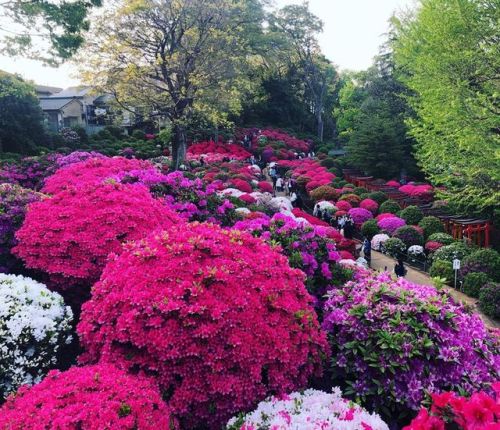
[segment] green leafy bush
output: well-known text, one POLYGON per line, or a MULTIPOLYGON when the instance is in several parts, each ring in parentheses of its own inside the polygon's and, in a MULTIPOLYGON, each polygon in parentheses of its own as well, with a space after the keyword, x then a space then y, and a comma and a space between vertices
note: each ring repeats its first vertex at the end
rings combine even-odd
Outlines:
POLYGON ((455 242, 455 239, 450 235, 446 233, 435 233, 430 235, 426 240, 431 241, 438 242, 444 245, 449 245, 455 242))
POLYGON ((443 223, 436 217, 432 216, 428 216, 421 219, 418 224, 424 231, 425 238, 428 239, 432 235, 436 233, 444 233, 444 228, 443 223))
POLYGON ((377 224, 377 220, 373 219, 372 219, 363 223, 361 227, 361 232, 363 236, 368 238, 370 240, 372 239, 374 235, 378 234, 380 231, 380 229, 377 224))
POLYGON ((328 169, 334 167, 335 165, 335 163, 333 159, 331 158, 326 158, 320 162, 320 165, 328 169))
POLYGON ((482 312, 491 318, 500 319, 500 283, 491 283, 484 285, 480 292, 479 297, 479 306, 482 312))
POLYGON ((367 198, 374 200, 380 205, 387 200, 388 200, 388 196, 383 192, 379 191, 377 191, 369 193, 367 198))
POLYGON ((403 241, 408 248, 414 245, 418 245, 423 246, 424 242, 423 236, 417 230, 411 226, 404 226, 397 229, 393 235, 393 237, 397 238, 403 241))
POLYGON ((421 219, 423 218, 423 214, 421 210, 421 209, 416 206, 408 206, 399 213, 399 216, 405 220, 409 225, 414 225, 418 224, 421 219))
POLYGON ((401 258, 405 257, 406 253, 407 247, 404 242, 400 239, 396 238, 391 238, 384 242, 383 248, 386 254, 394 258, 401 258))
POLYGON ((358 195, 359 196, 363 195, 361 194, 366 194, 368 192, 365 188, 361 187, 356 187, 355 189, 354 187, 353 193, 358 195))
POLYGON ((496 281, 500 281, 500 256, 498 252, 492 249, 478 249, 463 259, 461 272, 464 276, 469 273, 480 272, 487 274, 492 279, 496 281))
POLYGON ((464 278, 463 285, 464 293, 472 297, 478 298, 481 290, 484 285, 485 285, 492 280, 484 273, 468 273, 464 278))
POLYGON ((455 258, 462 260, 473 252, 473 249, 469 247, 462 242, 454 242, 454 243, 442 247, 436 251, 433 255, 433 261, 439 260, 446 261, 451 263, 455 258))
POLYGON ((442 278, 446 279, 446 282, 450 284, 454 281, 454 275, 453 266, 451 262, 439 260, 433 263, 429 273, 432 278, 442 278))
POLYGON ((145 136, 146 134, 144 131, 137 129, 133 131, 131 137, 138 140, 145 140, 145 136))
POLYGON ((401 210, 401 206, 395 201, 390 199, 385 201, 380 205, 379 210, 380 213, 389 213, 396 214, 401 210))

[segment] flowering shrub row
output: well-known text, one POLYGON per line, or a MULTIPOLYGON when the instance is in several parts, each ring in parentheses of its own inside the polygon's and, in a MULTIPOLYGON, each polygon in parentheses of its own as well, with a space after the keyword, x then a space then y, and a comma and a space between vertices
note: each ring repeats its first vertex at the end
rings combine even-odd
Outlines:
POLYGON ((238 144, 216 143, 212 141, 202 142, 193 144, 188 148, 187 155, 187 160, 192 159, 199 160, 204 157, 204 161, 208 162, 219 161, 226 157, 230 159, 241 160, 247 159, 251 157, 251 154, 238 144))

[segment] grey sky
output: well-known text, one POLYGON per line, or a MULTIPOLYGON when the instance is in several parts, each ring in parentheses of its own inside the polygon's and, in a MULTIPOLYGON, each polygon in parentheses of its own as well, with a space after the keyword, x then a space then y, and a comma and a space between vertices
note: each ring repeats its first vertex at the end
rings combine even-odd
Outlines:
MULTIPOLYGON (((370 66, 373 57, 384 40, 383 34, 388 30, 388 20, 395 10, 406 8, 414 4, 415 0, 310 0, 310 9, 324 21, 324 32, 319 39, 325 55, 338 66, 342 69, 363 70, 370 66)), ((71 77, 74 73, 75 67, 66 64, 58 69, 43 66, 36 62, 23 59, 16 59, 0 56, 0 69, 10 72, 15 72, 40 84, 64 87, 77 84, 77 80, 71 77)), ((276 5, 281 6, 287 4, 300 3, 300 0, 276 0, 276 5)))

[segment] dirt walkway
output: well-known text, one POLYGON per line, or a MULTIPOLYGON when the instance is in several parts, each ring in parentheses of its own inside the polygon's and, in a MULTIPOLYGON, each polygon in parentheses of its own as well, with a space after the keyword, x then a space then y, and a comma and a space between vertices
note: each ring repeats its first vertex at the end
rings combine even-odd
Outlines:
MULTIPOLYGON (((500 322, 493 320, 480 312, 477 304, 477 300, 470 297, 450 287, 446 287, 445 290, 456 300, 465 304, 466 305, 471 307, 482 319, 487 326, 496 328, 500 328, 500 322)), ((386 269, 391 272, 393 272, 396 261, 381 253, 372 250, 372 256, 371 267, 375 270, 382 270, 386 269)), ((432 285, 432 281, 428 274, 406 266, 407 270, 406 279, 414 283, 422 285, 432 285)))

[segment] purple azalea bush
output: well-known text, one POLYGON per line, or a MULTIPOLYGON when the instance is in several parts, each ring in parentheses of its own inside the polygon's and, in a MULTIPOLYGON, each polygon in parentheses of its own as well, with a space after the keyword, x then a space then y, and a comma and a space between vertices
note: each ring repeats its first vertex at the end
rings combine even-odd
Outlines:
POLYGON ((369 210, 362 208, 351 208, 348 213, 352 218, 355 224, 362 224, 368 220, 373 218, 373 214, 369 210))
POLYGON ((384 218, 378 221, 377 224, 380 229, 385 232, 386 232, 391 235, 398 229, 401 227, 406 225, 406 221, 404 219, 397 217, 387 217, 389 218, 384 218))
POLYGON ((41 189, 45 178, 53 174, 58 167, 57 162, 61 154, 52 153, 43 156, 27 157, 16 163, 8 163, 0 164, 0 183, 8 183, 18 185, 24 188, 29 188, 37 191, 41 189))
POLYGON ((329 334, 332 351, 332 366, 333 384, 344 383, 346 394, 362 402, 365 407, 373 408, 387 416, 396 416, 400 413, 417 411, 428 393, 451 390, 465 395, 481 389, 488 389, 491 383, 500 378, 500 342, 497 334, 489 332, 478 315, 471 313, 443 292, 439 292, 433 287, 414 284, 403 279, 393 280, 388 273, 367 275, 347 284, 343 288, 331 290, 325 304, 323 327, 329 334))
POLYGON ((315 298, 317 304, 322 303, 326 292, 330 289, 337 287, 351 279, 353 274, 352 270, 344 268, 337 263, 341 260, 341 256, 337 249, 334 241, 328 237, 328 227, 316 226, 301 222, 281 213, 277 213, 271 218, 263 214, 260 218, 246 220, 238 222, 234 225, 235 229, 247 231, 257 237, 261 237, 272 245, 279 245, 283 253, 288 257, 290 266, 301 270, 307 275, 306 284, 307 289, 315 298))
POLYGON ((0 184, 0 273, 9 273, 15 265, 17 260, 12 256, 10 251, 17 243, 15 237, 15 233, 22 225, 28 205, 33 202, 39 201, 44 195, 29 189, 25 189, 17 185, 13 185, 8 183, 0 184))

